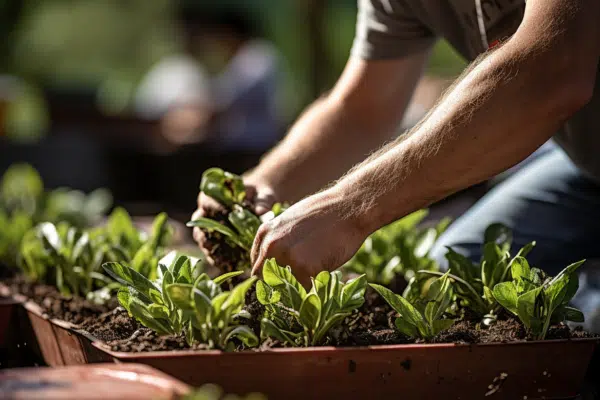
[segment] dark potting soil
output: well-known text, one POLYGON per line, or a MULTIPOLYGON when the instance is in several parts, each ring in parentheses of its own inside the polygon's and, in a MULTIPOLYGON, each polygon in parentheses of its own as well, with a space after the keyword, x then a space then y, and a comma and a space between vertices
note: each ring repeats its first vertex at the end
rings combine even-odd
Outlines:
MULTIPOLYGON (((81 298, 65 298, 54 287, 29 283, 18 277, 5 282, 13 292, 21 293, 37 303, 51 317, 64 320, 76 325, 108 345, 112 351, 128 352, 173 351, 191 349, 207 349, 202 344, 191 348, 187 344, 183 335, 167 336, 160 336, 128 316, 127 312, 116 303, 100 306, 81 298)), ((372 290, 367 290, 365 304, 344 321, 341 327, 332 332, 330 341, 323 344, 337 346, 358 346, 420 343, 397 332, 394 328, 395 311, 372 290)), ((524 327, 516 319, 505 317, 486 329, 479 324, 466 320, 460 321, 434 338, 431 343, 460 343, 464 344, 487 343, 501 343, 530 340, 524 327)), ((258 335, 264 307, 257 301, 255 291, 251 289, 247 295, 245 308, 251 315, 249 325, 258 335)), ((561 324, 550 328, 546 339, 588 338, 594 336, 579 329, 571 330, 568 326, 561 324)), ((282 343, 269 339, 256 351, 264 351, 271 348, 284 347, 282 343)))
POLYGON ((113 309, 118 306, 117 299, 110 300, 107 304, 99 305, 80 297, 67 297, 62 295, 55 287, 47 285, 29 282, 21 276, 17 276, 4 282, 10 289, 14 293, 19 293, 38 304, 49 317, 59 319, 77 325, 83 325, 94 322, 100 315, 113 309))
MULTIPOLYGON (((237 268, 242 265, 250 265, 249 253, 237 246, 231 245, 221 233, 212 231, 204 231, 205 239, 203 246, 212 260, 214 265, 218 267, 221 273, 225 273, 244 268, 237 268)), ((212 214, 206 216, 232 229, 234 229, 228 220, 228 210, 214 210, 212 214)))

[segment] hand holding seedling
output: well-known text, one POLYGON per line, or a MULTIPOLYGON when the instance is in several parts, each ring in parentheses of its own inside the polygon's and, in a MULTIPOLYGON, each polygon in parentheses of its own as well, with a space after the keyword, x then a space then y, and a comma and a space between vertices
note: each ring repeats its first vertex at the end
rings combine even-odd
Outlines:
MULTIPOLYGON (((271 210, 276 201, 277 197, 273 189, 265 182, 249 177, 243 177, 244 193, 244 199, 248 200, 252 206, 252 210, 256 215, 260 216, 271 210)), ((224 206, 229 203, 227 198, 223 198, 221 189, 214 191, 212 197, 209 193, 211 191, 207 188, 208 184, 204 184, 204 190, 201 190, 197 199, 198 208, 193 214, 191 220, 194 221, 203 218, 210 218, 215 215, 226 211, 224 206)), ((198 227, 194 227, 193 232, 194 240, 198 243, 201 248, 204 248, 206 237, 203 231, 198 227)))

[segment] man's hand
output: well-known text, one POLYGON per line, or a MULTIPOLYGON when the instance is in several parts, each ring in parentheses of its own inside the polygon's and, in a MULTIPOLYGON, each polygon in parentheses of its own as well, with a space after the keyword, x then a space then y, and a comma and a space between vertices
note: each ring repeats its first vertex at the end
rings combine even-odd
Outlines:
POLYGON ((310 285, 310 278, 325 270, 331 271, 339 267, 354 255, 368 234, 359 224, 352 206, 338 190, 328 190, 305 199, 291 207, 274 220, 264 223, 260 228, 254 242, 251 254, 253 276, 259 273, 265 261, 270 258, 275 258, 280 265, 290 265, 296 278, 305 286, 310 285))

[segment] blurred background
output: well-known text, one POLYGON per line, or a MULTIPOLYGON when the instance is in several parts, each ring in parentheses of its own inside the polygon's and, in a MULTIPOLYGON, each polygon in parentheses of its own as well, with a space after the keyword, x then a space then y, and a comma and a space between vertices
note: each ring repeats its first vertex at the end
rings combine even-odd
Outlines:
MULTIPOLYGON (((263 153, 276 143, 306 105, 331 88, 345 64, 353 40, 356 16, 356 0, 14 0, 0 0, 0 175, 13 162, 28 162, 38 169, 47 188, 66 186, 88 192, 100 186, 111 190, 116 204, 126 206, 133 215, 147 215, 163 210, 185 222, 193 210, 202 171, 215 165, 239 173, 254 165, 263 153)), ((436 45, 428 70, 417 90, 401 131, 415 123, 432 105, 451 80, 462 70, 466 63, 442 41, 436 45)))

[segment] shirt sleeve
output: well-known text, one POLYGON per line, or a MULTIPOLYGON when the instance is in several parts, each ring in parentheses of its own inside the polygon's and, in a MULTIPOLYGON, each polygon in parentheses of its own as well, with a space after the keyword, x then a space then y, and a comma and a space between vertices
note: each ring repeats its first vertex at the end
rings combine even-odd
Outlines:
POLYGON ((385 59, 398 58, 427 49, 435 42, 436 38, 434 33, 419 20, 402 0, 358 0, 358 12, 356 32, 351 54, 364 59, 385 59))

